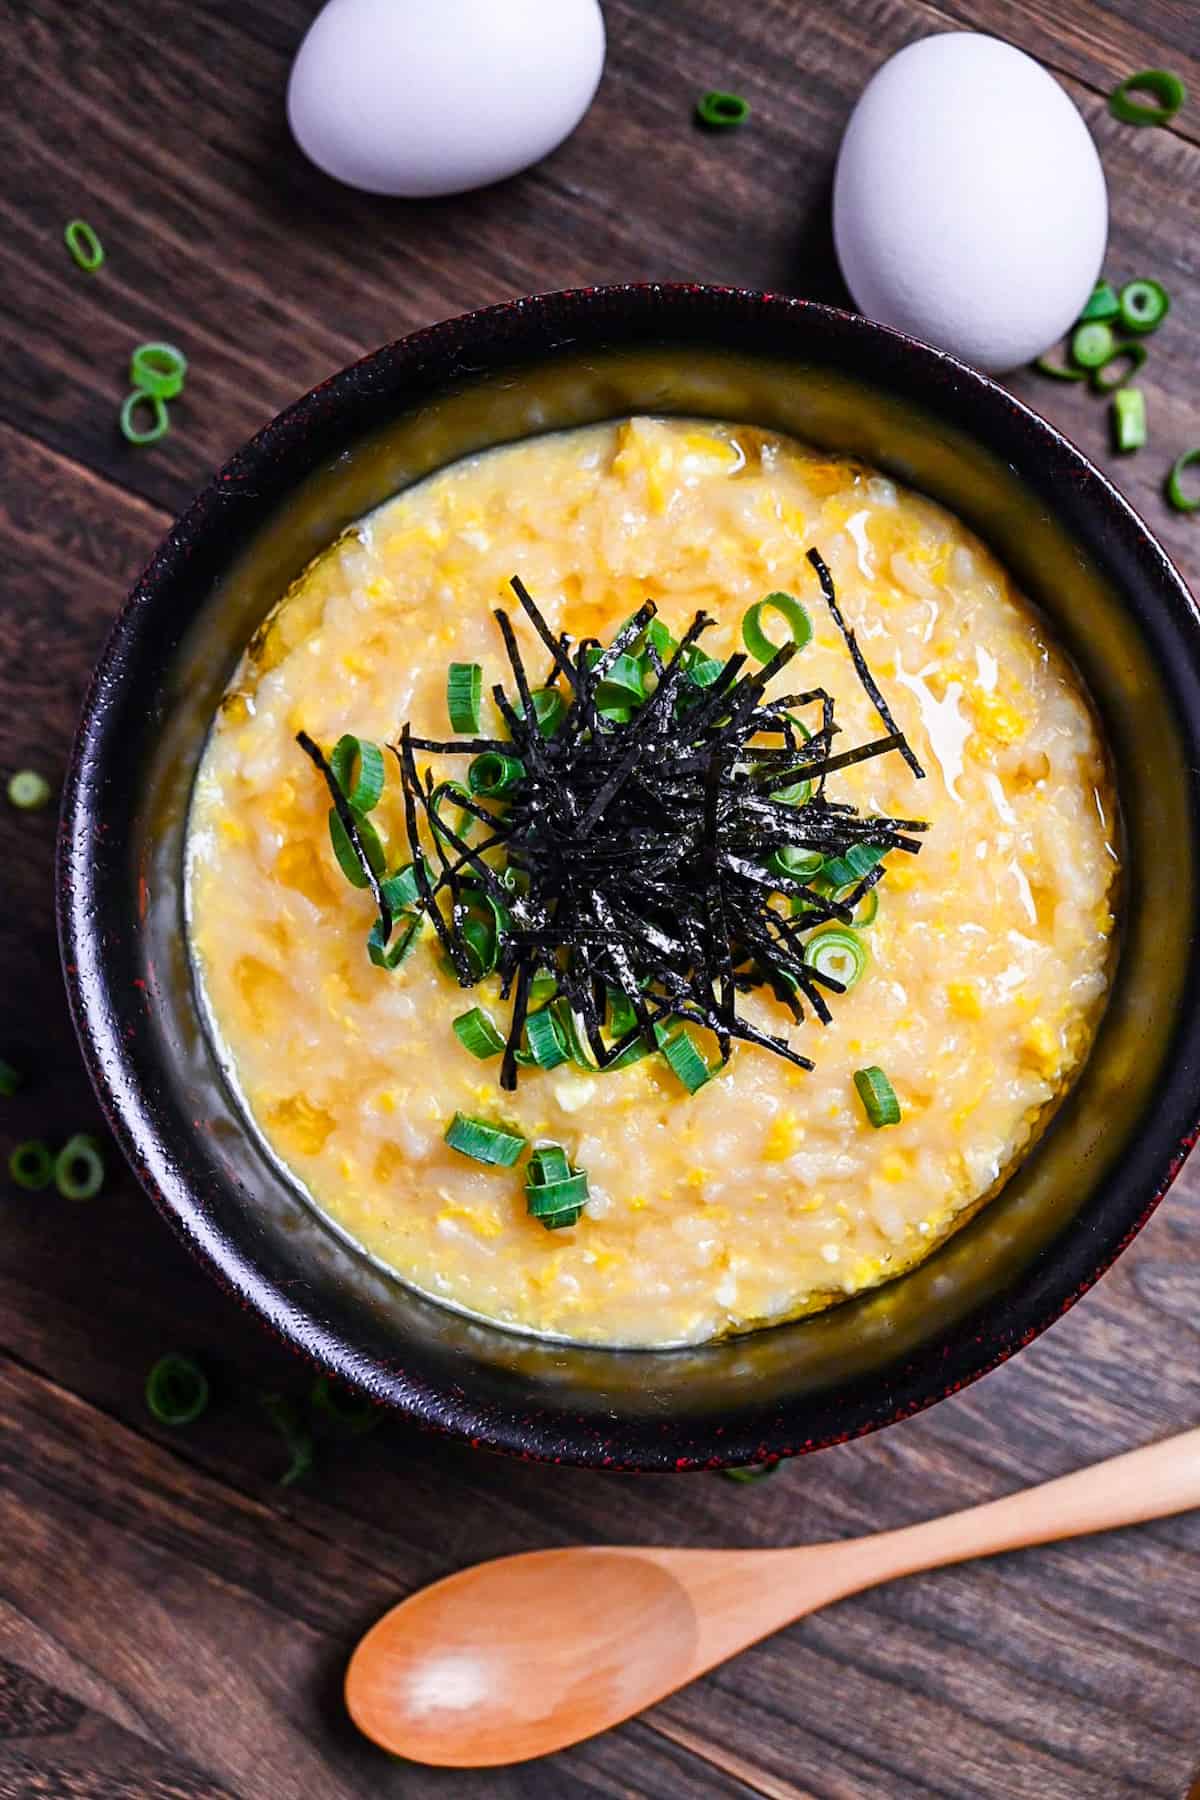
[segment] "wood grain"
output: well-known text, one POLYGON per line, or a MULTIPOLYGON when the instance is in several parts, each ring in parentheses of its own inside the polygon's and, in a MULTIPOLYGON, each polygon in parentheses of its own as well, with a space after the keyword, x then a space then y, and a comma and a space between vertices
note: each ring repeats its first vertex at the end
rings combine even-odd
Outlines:
MULTIPOLYGON (((1096 1292, 1015 1362, 926 1416, 743 1489, 715 1477, 626 1479, 508 1465, 392 1425, 320 1463, 306 1488, 279 1489, 282 1455, 255 1402, 264 1386, 303 1395, 307 1377, 193 1265, 116 1162, 106 1195, 86 1208, 6 1190, 0 1254, 0 1799, 199 1795, 274 1800, 390 1795, 804 1796, 819 1800, 1064 1800, 1183 1795, 1200 1762, 1200 1529, 1195 1517, 908 1581, 819 1614, 596 1745, 481 1786, 387 1762, 353 1735, 337 1702, 337 1675, 357 1632, 403 1593, 474 1558, 570 1541, 777 1544, 894 1526, 993 1496, 1197 1421, 1200 1172, 1186 1174, 1175 1196, 1096 1292), (141 1401, 145 1368, 173 1345, 203 1353, 217 1377, 213 1410, 186 1435, 153 1426, 141 1401)), ((819 0, 766 0, 735 10, 717 0, 609 0, 610 64, 595 108, 575 138, 531 175, 446 204, 407 205, 348 194, 301 163, 282 130, 280 100, 289 57, 314 7, 297 0, 182 5, 182 0, 0 0, 4 191, 0 192, 0 765, 60 770, 88 671, 117 605, 173 510, 248 432, 331 368, 411 326, 513 293, 606 278, 703 277, 844 299, 831 252, 826 195, 839 131, 863 81, 900 44, 957 21, 1008 33, 1060 70, 1098 137, 1113 192, 1112 271, 1162 278, 1175 304, 1145 372, 1154 447, 1112 470, 1195 579, 1200 525, 1164 513, 1157 486, 1174 450, 1199 441, 1200 40, 1192 0, 819 0), (185 346, 194 370, 169 439, 150 453, 129 450, 114 429, 131 344, 161 334, 185 346), (1192 76, 1194 101, 1169 132, 1131 132, 1107 118, 1102 95, 1127 70, 1155 62, 1192 76), (701 138, 687 122, 695 92, 718 81, 748 94, 755 120, 734 139, 701 138), (89 216, 110 250, 102 276, 81 276, 60 246, 63 220, 89 216)), ((50 913, 53 819, 0 813, 0 1053, 30 1070, 28 1089, 3 1108, 3 1144, 96 1123, 61 996, 50 913)), ((1104 461, 1103 404, 1020 375, 1013 385, 1104 461)))

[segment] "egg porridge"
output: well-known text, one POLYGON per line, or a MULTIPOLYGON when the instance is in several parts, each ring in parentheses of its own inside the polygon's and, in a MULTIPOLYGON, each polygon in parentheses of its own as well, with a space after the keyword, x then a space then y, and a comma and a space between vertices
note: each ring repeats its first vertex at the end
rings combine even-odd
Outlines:
POLYGON ((1045 1122, 1085 1057, 1108 987, 1118 869, 1111 775, 1079 680, 995 558, 952 514, 867 468, 751 427, 637 418, 526 441, 461 461, 391 499, 329 546, 286 593, 248 645, 215 719, 194 789, 188 836, 186 909, 197 984, 216 1049, 264 1143, 319 1208, 377 1259, 435 1298, 514 1328, 589 1342, 651 1346, 697 1342, 826 1307, 912 1267, 995 1190, 1045 1122))

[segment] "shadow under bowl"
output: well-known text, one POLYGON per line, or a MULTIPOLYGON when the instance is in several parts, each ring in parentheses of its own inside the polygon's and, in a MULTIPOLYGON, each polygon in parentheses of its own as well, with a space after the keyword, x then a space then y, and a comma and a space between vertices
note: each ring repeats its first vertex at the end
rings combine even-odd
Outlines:
POLYGON ((1192 1145, 1200 1112, 1200 955, 1193 930, 1200 786, 1200 619, 1185 586, 1150 533, 1102 475, 1066 439, 995 384, 937 352, 859 318, 795 300, 710 288, 644 286, 570 292, 490 308, 388 345, 299 400, 234 457, 164 540, 120 616, 87 695, 64 800, 59 877, 60 934, 70 1000, 89 1069, 116 1136, 153 1199, 227 1287, 300 1351, 427 1426, 526 1457, 614 1468, 710 1468, 812 1450, 910 1415, 975 1378, 1036 1336, 1099 1276, 1147 1219, 1192 1145), (468 452, 635 411, 748 421, 863 460, 945 504, 981 535, 1048 619, 1089 686, 1114 757, 1124 829, 1123 922, 1115 984, 1090 1057, 1050 1129, 993 1200, 926 1262, 890 1284, 822 1315, 700 1348, 653 1352, 590 1348, 523 1337, 445 1309, 374 1266, 325 1223, 261 1150, 226 1086, 199 1018, 183 937, 182 870, 187 804, 207 727, 244 643, 289 582, 340 529, 400 489, 468 452))

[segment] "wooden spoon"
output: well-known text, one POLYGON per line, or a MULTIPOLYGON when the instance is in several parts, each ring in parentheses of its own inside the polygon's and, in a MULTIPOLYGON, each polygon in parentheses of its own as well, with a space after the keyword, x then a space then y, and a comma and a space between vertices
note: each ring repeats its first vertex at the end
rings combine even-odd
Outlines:
POLYGON ((857 1539, 782 1550, 682 1550, 652 1547, 580 1547, 529 1553, 483 1562, 425 1588, 387 1612, 363 1638, 349 1661, 345 1690, 349 1712, 362 1732, 392 1753, 430 1764, 476 1768, 518 1762, 561 1749, 627 1719, 760 1638, 832 1601, 902 1575, 990 1554, 1157 1518, 1200 1505, 1200 1428, 1003 1499, 906 1528, 857 1539))

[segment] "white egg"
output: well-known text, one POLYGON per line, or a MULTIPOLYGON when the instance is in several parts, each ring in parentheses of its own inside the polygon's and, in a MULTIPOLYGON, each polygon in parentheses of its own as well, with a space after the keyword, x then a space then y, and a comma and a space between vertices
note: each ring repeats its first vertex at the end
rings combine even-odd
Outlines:
POLYGON ((334 178, 370 192, 411 197, 447 195, 502 180, 544 157, 576 128, 595 95, 604 64, 605 34, 598 0, 328 0, 300 45, 289 80, 287 107, 292 133, 310 159, 334 178))
POLYGON ((852 113, 838 156, 834 194, 834 236, 844 279, 864 314, 932 343, 987 371, 1004 372, 1045 352, 1076 320, 1099 273, 1107 240, 1107 189, 1097 151, 1082 117, 1059 84, 1033 59, 998 39, 968 32, 927 37, 898 53, 871 79, 852 113))

